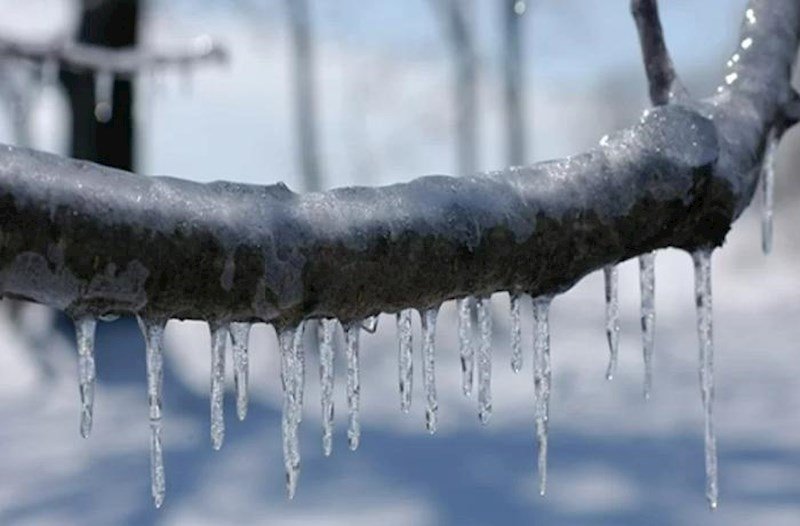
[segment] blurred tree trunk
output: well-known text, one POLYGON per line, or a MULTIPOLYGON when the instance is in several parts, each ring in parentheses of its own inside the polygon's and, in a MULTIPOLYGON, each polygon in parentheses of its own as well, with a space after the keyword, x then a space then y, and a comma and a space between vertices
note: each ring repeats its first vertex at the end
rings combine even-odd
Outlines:
MULTIPOLYGON (((131 80, 113 79, 112 112, 107 122, 100 122, 95 115, 96 110, 95 75, 89 72, 76 73, 62 70, 61 78, 69 98, 72 119, 71 136, 71 153, 73 157, 94 161, 105 165, 128 170, 134 170, 135 138, 133 116, 134 88, 131 80)), ((82 0, 82 14, 77 36, 78 42, 110 47, 130 47, 136 45, 141 0, 82 0)))
POLYGON ((302 171, 302 178, 305 192, 322 190, 322 182, 319 164, 317 132, 317 117, 315 95, 314 55, 312 41, 311 19, 308 0, 287 0, 293 51, 293 65, 295 116, 297 125, 297 148, 302 171))
POLYGON ((523 53, 522 30, 523 15, 527 9, 526 1, 522 0, 502 0, 504 32, 504 98, 507 134, 507 161, 510 166, 518 166, 523 165, 528 161, 526 149, 527 134, 525 124, 525 108, 523 90, 524 77, 523 70, 523 53))

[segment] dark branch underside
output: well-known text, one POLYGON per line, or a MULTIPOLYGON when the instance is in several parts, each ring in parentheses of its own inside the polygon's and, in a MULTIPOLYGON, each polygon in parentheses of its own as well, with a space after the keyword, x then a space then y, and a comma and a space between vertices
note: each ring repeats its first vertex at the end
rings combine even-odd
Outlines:
POLYGON ((611 136, 591 152, 530 167, 460 178, 433 176, 382 188, 353 187, 298 196, 281 184, 267 187, 225 183, 200 184, 167 177, 149 178, 33 151, 5 147, 0 154, 0 285, 3 295, 31 299, 76 313, 144 313, 149 316, 224 320, 262 320, 286 325, 307 317, 335 317, 347 321, 402 308, 424 308, 455 297, 516 289, 536 296, 564 291, 594 269, 658 248, 671 246, 686 249, 721 244, 732 222, 751 201, 767 134, 794 98, 789 82, 800 31, 800 7, 795 0, 753 0, 750 6, 758 23, 744 22, 739 57, 728 73, 736 77, 713 98, 655 109, 634 127, 611 136))

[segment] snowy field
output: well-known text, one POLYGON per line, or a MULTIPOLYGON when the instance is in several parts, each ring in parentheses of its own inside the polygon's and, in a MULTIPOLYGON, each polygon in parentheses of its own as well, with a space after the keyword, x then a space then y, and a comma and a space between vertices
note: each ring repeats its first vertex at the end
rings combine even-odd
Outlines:
MULTIPOLYGON (((163 509, 153 510, 149 493, 148 436, 144 349, 136 324, 128 318, 100 325, 97 343, 98 385, 94 429, 89 440, 79 438, 75 351, 71 324, 41 306, 26 307, 13 318, 8 305, 2 305, 0 375, 0 524, 46 525, 81 524, 264 524, 431 525, 436 524, 705 525, 800 525, 800 317, 800 221, 798 165, 799 133, 788 134, 779 152, 775 249, 769 258, 761 254, 758 202, 736 223, 725 247, 713 255, 717 395, 716 416, 720 470, 720 507, 710 513, 704 498, 703 435, 691 257, 674 249, 657 253, 655 378, 652 399, 644 401, 637 264, 633 260, 620 266, 621 344, 619 371, 611 383, 604 378, 608 352, 605 340, 602 274, 594 273, 552 304, 551 321, 553 368, 548 493, 538 496, 531 370, 532 314, 528 300, 523 307, 524 367, 518 375, 510 370, 508 295, 492 297, 494 329, 493 414, 489 426, 479 424, 475 399, 461 396, 455 305, 443 306, 436 329, 440 429, 433 438, 425 431, 418 345, 413 406, 408 416, 399 412, 395 318, 383 315, 376 335, 362 335, 362 441, 357 453, 347 450, 344 358, 337 347, 335 448, 330 459, 322 456, 317 359, 311 355, 301 433, 302 473, 294 502, 285 499, 280 423, 281 400, 277 343, 271 327, 255 326, 251 339, 251 406, 246 422, 237 422, 232 389, 226 397, 227 435, 222 451, 211 451, 208 427, 209 335, 204 323, 171 321, 167 328, 164 431, 167 495, 163 509)), ((142 84, 140 172, 196 178, 300 185, 293 152, 286 36, 280 2, 174 2, 155 0, 147 17, 147 42, 180 43, 206 31, 230 45, 234 59, 227 68, 197 71, 188 94, 181 76, 166 77, 157 90, 142 84)), ((424 0, 395 3, 319 0, 322 157, 327 185, 381 184, 429 173, 452 173, 454 161, 448 53, 424 0)), ((539 0, 531 8, 530 118, 534 161, 590 148, 606 132, 634 121, 646 105, 646 89, 626 0, 539 0)), ((667 35, 688 85, 698 93, 711 91, 734 42, 743 0, 662 1, 667 35)), ((482 168, 502 167, 503 138, 499 90, 497 17, 488 0, 481 0, 482 62, 482 168)), ((0 1, 1 31, 34 38, 70 27, 70 2, 53 0, 0 1)), ((44 90, 31 117, 36 146, 63 152, 65 130, 62 96, 51 88, 44 90)), ((10 141, 7 119, 0 114, 0 141, 10 141)))

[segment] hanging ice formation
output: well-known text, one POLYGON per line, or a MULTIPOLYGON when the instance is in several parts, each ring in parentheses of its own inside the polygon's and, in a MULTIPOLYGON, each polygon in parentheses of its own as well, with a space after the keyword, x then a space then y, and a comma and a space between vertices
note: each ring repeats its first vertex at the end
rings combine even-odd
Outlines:
POLYGON ((94 77, 95 117, 98 122, 105 123, 109 122, 113 116, 113 101, 114 79, 113 73, 106 71, 96 71, 94 77))
POLYGON ((302 351, 298 344, 302 339, 303 324, 296 327, 280 330, 278 336, 281 358, 281 380, 283 391, 282 427, 284 464, 286 477, 287 496, 292 499, 295 493, 300 471, 300 457, 298 437, 298 427, 301 419, 302 405, 300 394, 303 377, 300 363, 302 351))
POLYGON ((491 383, 491 369, 492 363, 491 348, 492 326, 490 297, 480 297, 476 299, 476 305, 480 337, 477 356, 478 376, 478 412, 480 422, 485 425, 488 423, 492 410, 491 383))
POLYGON ((337 322, 332 319, 323 319, 318 326, 318 333, 320 364, 321 404, 323 432, 322 442, 324 455, 329 456, 332 451, 332 444, 334 409, 333 397, 334 381, 334 358, 333 341, 334 333, 337 322))
POLYGON ((514 372, 520 372, 523 362, 521 324, 521 293, 515 292, 510 295, 510 312, 511 332, 510 337, 512 358, 511 359, 511 367, 514 372))
POLYGON ((228 338, 228 325, 217 323, 209 323, 211 342, 211 356, 210 421, 210 436, 213 449, 218 451, 222 446, 225 434, 224 411, 225 350, 228 338))
POLYGON ((90 316, 79 317, 74 321, 76 333, 78 356, 79 387, 81 408, 80 415, 80 432, 83 438, 89 438, 93 421, 93 409, 96 374, 94 354, 95 333, 97 322, 95 318, 90 316))
POLYGON ((457 299, 458 323, 459 345, 459 350, 462 373, 462 390, 465 396, 470 396, 472 392, 474 364, 474 350, 472 340, 472 328, 470 308, 475 299, 471 297, 457 299))
POLYGON ((773 130, 769 135, 763 162, 761 177, 762 193, 762 249, 765 255, 771 253, 773 242, 773 220, 774 198, 775 156, 779 141, 777 133, 773 130))
POLYGON ((358 448, 360 441, 360 424, 359 420, 360 400, 359 344, 360 328, 360 323, 350 323, 345 328, 345 350, 347 365, 347 398, 349 414, 349 426, 347 431, 349 448, 354 451, 358 448))
POLYGON ((413 376, 412 323, 412 309, 406 309, 397 313, 398 362, 400 405, 402 412, 409 413, 412 400, 413 376))
POLYGON ((718 497, 717 463, 716 440, 713 422, 714 381, 714 359, 711 272, 711 249, 700 249, 692 254, 695 272, 695 295, 697 310, 697 323, 699 342, 699 359, 700 363, 699 374, 704 415, 705 466, 706 478, 706 495, 709 505, 713 509, 717 507, 718 497))
POLYGON ((163 344, 165 321, 138 317, 139 325, 146 344, 146 360, 150 431, 151 435, 150 447, 151 483, 151 492, 155 507, 160 509, 165 497, 165 474, 161 433, 162 427, 163 344))
POLYGON ((423 336, 422 352, 423 366, 423 385, 426 397, 426 409, 425 413, 426 425, 427 430, 432 434, 437 431, 438 406, 435 377, 435 337, 436 323, 439 307, 428 309, 421 313, 421 321, 423 336))
POLYGON ((237 416, 239 420, 244 420, 247 414, 249 399, 248 389, 249 375, 249 336, 252 324, 236 322, 230 324, 229 330, 232 344, 232 350, 234 366, 234 374, 237 416))
POLYGON ((655 252, 650 252, 639 257, 640 273, 641 307, 641 322, 643 349, 644 375, 644 387, 643 391, 645 399, 650 399, 652 384, 652 362, 654 350, 655 312, 655 252))
POLYGON ((619 308, 618 285, 618 268, 614 265, 609 265, 604 268, 606 313, 605 314, 606 332, 609 348, 609 360, 606 375, 607 380, 612 379, 616 371, 618 359, 619 339, 619 308))
POLYGON ((551 383, 550 343, 549 326, 549 310, 552 297, 547 296, 533 299, 534 329, 534 346, 533 367, 535 406, 535 425, 538 444, 538 457, 539 491, 540 495, 544 495, 546 491, 549 414, 549 406, 551 383))

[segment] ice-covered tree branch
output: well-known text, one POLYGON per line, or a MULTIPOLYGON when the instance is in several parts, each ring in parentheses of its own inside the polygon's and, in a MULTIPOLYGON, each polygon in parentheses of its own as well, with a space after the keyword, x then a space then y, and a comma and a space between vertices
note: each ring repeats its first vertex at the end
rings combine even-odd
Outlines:
POLYGON ((0 57, 30 61, 45 66, 50 65, 77 72, 100 72, 116 76, 132 76, 139 73, 171 67, 184 67, 205 62, 219 62, 227 60, 227 53, 221 45, 206 36, 196 38, 192 45, 182 49, 166 50, 147 49, 142 47, 130 48, 113 48, 79 43, 65 39, 61 39, 46 43, 23 42, 0 37, 0 57))
POLYGON ((381 188, 354 187, 298 196, 282 185, 263 187, 221 182, 206 185, 167 177, 149 178, 33 151, 5 147, 0 155, 0 286, 4 295, 42 302, 79 314, 140 313, 148 316, 229 320, 262 320, 284 325, 310 317, 334 317, 347 321, 410 307, 422 309, 452 298, 504 290, 525 292, 538 296, 564 291, 589 272, 657 248, 672 246, 689 250, 722 243, 731 224, 751 201, 769 131, 794 101, 789 79, 800 36, 800 6, 793 0, 752 0, 742 29, 740 43, 721 90, 709 99, 683 101, 653 110, 632 127, 606 137, 596 149, 575 156, 522 168, 460 178, 435 176, 381 188))

